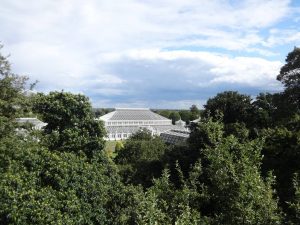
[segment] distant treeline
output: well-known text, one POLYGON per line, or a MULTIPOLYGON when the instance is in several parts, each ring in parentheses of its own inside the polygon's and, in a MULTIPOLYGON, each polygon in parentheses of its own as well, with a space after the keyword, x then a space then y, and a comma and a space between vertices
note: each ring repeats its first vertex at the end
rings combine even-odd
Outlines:
MULTIPOLYGON (((192 105, 189 110, 177 109, 151 109, 152 111, 172 120, 172 122, 174 125, 176 121, 180 120, 180 119, 184 121, 188 124, 192 121, 197 119, 200 118, 203 111, 204 110, 197 109, 199 108, 195 105, 192 105)), ((114 108, 93 108, 93 110, 95 117, 99 117, 104 115, 110 112, 114 111, 114 108)))

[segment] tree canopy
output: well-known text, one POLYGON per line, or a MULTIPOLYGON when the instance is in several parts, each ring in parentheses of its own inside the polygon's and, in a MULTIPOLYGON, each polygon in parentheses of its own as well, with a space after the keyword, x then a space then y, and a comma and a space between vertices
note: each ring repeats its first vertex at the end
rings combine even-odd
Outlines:
POLYGON ((208 116, 216 117, 223 116, 223 121, 225 124, 239 122, 243 122, 247 121, 249 113, 249 111, 251 107, 251 100, 250 96, 242 94, 237 93, 239 92, 233 91, 226 91, 216 95, 215 97, 208 99, 208 100, 204 107, 205 109, 204 114, 208 116))
POLYGON ((103 137, 105 134, 104 126, 100 121, 94 120, 94 117, 91 105, 87 97, 79 94, 74 94, 65 92, 51 92, 47 95, 42 94, 38 94, 35 99, 33 110, 40 115, 44 122, 48 123, 44 131, 46 139, 44 139, 49 149, 67 151, 80 152, 84 152, 88 157, 92 157, 93 154, 100 151, 104 148, 104 144, 103 137))

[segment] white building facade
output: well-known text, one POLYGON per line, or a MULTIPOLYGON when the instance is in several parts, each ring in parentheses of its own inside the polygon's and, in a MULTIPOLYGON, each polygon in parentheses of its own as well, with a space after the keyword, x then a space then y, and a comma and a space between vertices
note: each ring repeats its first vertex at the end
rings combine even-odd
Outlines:
POLYGON ((173 125, 171 120, 153 112, 147 108, 116 108, 115 111, 109 113, 105 115, 100 117, 99 120, 103 121, 107 132, 106 140, 121 140, 126 139, 138 131, 142 129, 147 129, 154 135, 159 135, 162 133, 173 129, 186 130, 186 128, 180 125, 173 125))

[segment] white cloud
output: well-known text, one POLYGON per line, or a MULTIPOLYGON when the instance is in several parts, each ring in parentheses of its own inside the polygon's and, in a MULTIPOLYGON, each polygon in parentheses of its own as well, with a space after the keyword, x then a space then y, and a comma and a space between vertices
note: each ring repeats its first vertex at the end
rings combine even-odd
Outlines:
POLYGON ((291 43, 295 45, 296 46, 300 44, 300 31, 295 29, 271 29, 270 31, 270 35, 266 41, 265 41, 264 45, 269 47, 273 47, 277 45, 284 45, 288 43, 291 43))
POLYGON ((267 58, 278 56, 278 51, 269 48, 289 43, 299 43, 299 31, 297 26, 289 29, 276 28, 277 24, 300 13, 290 6, 290 0, 261 1, 257 0, 233 1, 214 0, 210 1, 188 0, 142 0, 107 1, 91 0, 48 0, 34 1, 2 0, 0 11, 1 40, 5 46, 5 51, 11 53, 11 61, 16 72, 30 76, 32 80, 39 80, 38 89, 44 91, 65 89, 71 91, 82 92, 90 96, 95 103, 111 104, 113 100, 121 106, 126 101, 136 105, 151 104, 149 105, 170 104, 186 105, 200 96, 203 89, 212 94, 227 87, 231 89, 234 85, 260 90, 279 90, 279 85, 275 78, 281 65, 279 61, 267 58), (104 100, 110 97, 115 99, 104 100))
POLYGON ((5 28, 3 35, 4 41, 11 39, 11 35, 16 35, 15 41, 20 44, 17 40, 20 36, 25 43, 30 41, 56 45, 63 45, 70 49, 86 52, 121 50, 136 48, 151 48, 156 47, 163 48, 171 45, 178 46, 187 45, 202 46, 206 45, 220 47, 233 50, 238 49, 243 49, 262 42, 261 38, 256 33, 257 29, 271 26, 286 17, 290 10, 289 1, 285 0, 264 1, 254 0, 244 1, 235 5, 223 0, 205 1, 200 2, 195 0, 177 1, 139 1, 129 0, 114 2, 115 1, 78 0, 72 1, 68 0, 58 1, 29 1, 3 0, 0 15, 0 25, 5 28))
POLYGON ((254 86, 263 86, 272 83, 276 83, 275 79, 282 64, 280 61, 272 61, 256 57, 231 57, 224 54, 196 51, 198 52, 181 50, 175 51, 161 51, 157 49, 149 49, 145 50, 134 50, 118 54, 118 57, 113 58, 118 61, 123 59, 129 61, 140 62, 144 65, 155 64, 154 68, 164 62, 163 68, 168 68, 170 71, 175 70, 178 72, 182 73, 182 76, 197 78, 202 78, 197 76, 197 74, 205 73, 211 75, 206 79, 210 80, 208 84, 219 82, 239 83, 254 86))

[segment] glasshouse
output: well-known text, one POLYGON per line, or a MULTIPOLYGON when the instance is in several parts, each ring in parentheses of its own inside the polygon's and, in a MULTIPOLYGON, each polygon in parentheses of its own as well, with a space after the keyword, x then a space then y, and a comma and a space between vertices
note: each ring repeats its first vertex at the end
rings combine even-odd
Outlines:
POLYGON ((107 133, 107 140, 121 140, 126 139, 132 134, 136 132, 141 129, 146 129, 150 131, 152 135, 159 135, 164 132, 172 130, 183 130, 183 131, 187 130, 186 126, 182 123, 173 125, 171 120, 153 112, 147 108, 116 108, 115 111, 109 113, 100 117, 99 120, 102 120, 104 122, 107 133))

